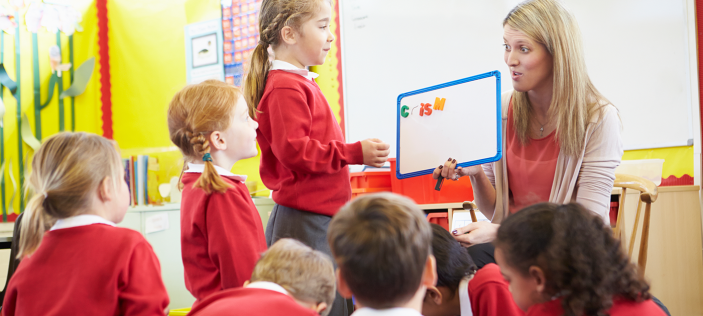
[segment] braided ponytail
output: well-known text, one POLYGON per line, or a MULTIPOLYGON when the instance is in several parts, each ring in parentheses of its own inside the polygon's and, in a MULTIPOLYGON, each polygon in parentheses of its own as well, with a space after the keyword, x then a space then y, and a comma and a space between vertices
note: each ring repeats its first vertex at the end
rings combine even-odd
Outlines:
MULTIPOLYGON (((210 149, 209 137, 213 131, 223 131, 228 128, 232 120, 234 109, 242 93, 239 89, 217 80, 208 80, 201 83, 185 87, 174 96, 169 106, 168 113, 168 124, 171 141, 179 148, 187 161, 195 162, 204 161, 205 168, 199 179, 194 183, 193 188, 200 188, 209 194, 215 192, 224 192, 230 187, 218 174, 210 156, 210 149)), ((179 181, 179 188, 182 189, 182 182, 179 181)))
POLYGON ((314 13, 318 10, 321 2, 327 0, 263 0, 259 17, 260 35, 260 40, 251 57, 249 71, 243 87, 245 100, 247 101, 250 116, 255 119, 258 107, 264 93, 267 77, 271 67, 268 51, 269 44, 273 49, 281 43, 281 30, 286 26, 293 27, 296 31, 300 31, 300 26, 306 21, 312 17, 314 13))

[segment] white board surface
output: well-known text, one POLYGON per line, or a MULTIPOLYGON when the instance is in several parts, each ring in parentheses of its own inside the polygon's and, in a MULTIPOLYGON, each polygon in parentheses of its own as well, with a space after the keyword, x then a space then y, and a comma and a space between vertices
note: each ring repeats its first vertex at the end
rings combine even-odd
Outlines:
MULTIPOLYGON (((503 60, 502 20, 519 1, 513 0, 341 0, 340 4, 346 137, 349 142, 377 137, 391 144, 391 156, 396 154, 396 99, 399 94, 442 82, 447 82, 495 69, 507 74, 508 69, 503 60)), ((695 42, 691 43, 689 33, 695 31, 695 23, 690 22, 690 0, 563 0, 564 5, 575 15, 582 31, 586 61, 590 77, 596 86, 618 109, 623 125, 622 137, 626 149, 652 148, 690 145, 693 138, 692 109, 697 101, 697 79, 691 51, 695 53, 695 42)), ((502 91, 512 91, 511 79, 504 75, 502 91)), ((466 137, 472 137, 482 131, 467 129, 466 137)), ((468 119, 467 126, 475 123, 468 119)))
POLYGON ((398 96, 398 106, 406 106, 406 118, 399 112, 396 117, 399 123, 397 166, 398 178, 403 178, 428 174, 447 158, 456 159, 461 167, 499 160, 501 156, 500 124, 501 120, 499 81, 500 74, 492 76, 480 76, 475 80, 468 79, 441 85, 436 89, 431 88, 398 96), (483 131, 480 136, 467 138, 462 136, 472 130, 483 131), (427 111, 423 110, 421 104, 434 105, 427 111), (441 108, 437 106, 437 98, 443 99, 441 108), (473 123, 467 124, 470 119, 473 123))

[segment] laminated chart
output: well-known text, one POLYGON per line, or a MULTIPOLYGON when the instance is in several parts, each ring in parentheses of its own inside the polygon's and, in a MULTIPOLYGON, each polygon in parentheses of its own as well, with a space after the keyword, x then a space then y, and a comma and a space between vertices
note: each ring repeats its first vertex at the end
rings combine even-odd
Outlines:
POLYGON ((465 167, 499 160, 502 156, 502 125, 500 71, 493 71, 478 75, 401 94, 397 99, 397 144, 396 153, 397 161, 396 176, 401 179, 431 174, 435 168, 442 164, 450 157, 457 160, 457 166, 465 167))
POLYGON ((222 0, 222 21, 224 41, 224 57, 225 79, 227 83, 237 86, 241 86, 244 78, 248 71, 250 57, 259 40, 259 34, 258 15, 261 5, 261 0, 256 1, 252 0, 222 0))

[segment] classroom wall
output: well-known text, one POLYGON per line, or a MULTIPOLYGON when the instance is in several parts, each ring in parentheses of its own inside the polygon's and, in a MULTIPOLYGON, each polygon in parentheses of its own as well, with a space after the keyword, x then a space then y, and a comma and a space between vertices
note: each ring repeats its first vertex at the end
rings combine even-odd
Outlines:
MULTIPOLYGON (((17 81, 16 72, 18 65, 21 75, 18 84, 20 91, 20 101, 19 114, 26 113, 33 135, 35 131, 33 57, 32 59, 32 35, 27 30, 24 18, 26 8, 19 10, 16 20, 19 26, 19 43, 20 61, 17 65, 15 51, 17 43, 14 30, 3 34, 3 63, 11 79, 17 81)), ((12 193, 19 193, 20 187, 19 161, 27 160, 30 165, 33 152, 29 146, 22 144, 22 158, 19 157, 18 122, 18 104, 7 88, 3 88, 3 93, 6 112, 3 118, 4 127, 3 144, 6 166, 2 176, 5 181, 5 201, 2 206, 7 213, 14 209, 15 214, 19 214, 20 204, 18 195, 11 201, 12 193), (16 186, 12 184, 11 175, 16 180, 16 186)), ((80 24, 84 31, 74 33, 74 69, 91 57, 97 57, 97 23, 96 10, 92 0, 73 0, 74 8, 83 13, 83 20, 80 24)), ((99 67, 98 62, 84 93, 75 98, 76 119, 75 130, 101 134, 99 79, 98 79, 99 67)), ((41 100, 45 102, 51 72, 49 62, 49 48, 56 44, 56 33, 48 33, 43 27, 38 33, 38 60, 41 88, 41 100)), ((54 91, 54 97, 48 107, 41 112, 42 140, 59 132, 57 91, 54 91)), ((71 130, 71 113, 70 98, 64 98, 66 130, 71 130)), ((61 38, 62 58, 63 62, 69 61, 68 38, 62 33, 61 38)), ((69 72, 64 72, 63 81, 64 90, 70 86, 69 72)), ((10 215, 8 219, 12 220, 15 216, 10 215)))

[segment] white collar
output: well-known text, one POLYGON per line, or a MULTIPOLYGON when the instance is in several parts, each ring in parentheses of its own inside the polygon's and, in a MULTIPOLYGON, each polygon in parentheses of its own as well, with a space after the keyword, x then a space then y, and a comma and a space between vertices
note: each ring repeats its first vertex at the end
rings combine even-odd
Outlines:
POLYGON ((57 220, 50 230, 53 231, 53 230, 69 228, 94 224, 104 224, 112 226, 117 226, 112 222, 107 220, 97 215, 88 214, 84 214, 57 220))
MULTIPOLYGON (((242 182, 246 182, 247 176, 245 175, 237 175, 230 172, 223 168, 213 164, 214 167, 218 175, 224 176, 231 177, 242 182)), ((188 163, 188 170, 185 171, 185 173, 203 173, 205 166, 204 164, 196 164, 188 163)))
POLYGON ((264 289, 273 291, 288 295, 288 292, 281 286, 275 283, 266 281, 257 281, 247 285, 246 288, 253 288, 264 289))
POLYGON ((306 69, 301 69, 287 62, 279 60, 274 60, 272 64, 271 70, 281 70, 292 73, 297 74, 311 80, 315 79, 319 76, 317 73, 311 72, 306 69))
POLYGON ((473 316, 469 294, 468 289, 469 281, 473 278, 473 274, 465 277, 460 281, 459 288, 460 308, 461 312, 461 316, 473 316))
POLYGON ((413 309, 409 308, 401 308, 399 307, 380 310, 365 307, 355 311, 351 316, 423 316, 419 312, 413 309))

